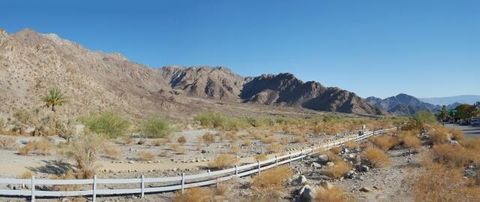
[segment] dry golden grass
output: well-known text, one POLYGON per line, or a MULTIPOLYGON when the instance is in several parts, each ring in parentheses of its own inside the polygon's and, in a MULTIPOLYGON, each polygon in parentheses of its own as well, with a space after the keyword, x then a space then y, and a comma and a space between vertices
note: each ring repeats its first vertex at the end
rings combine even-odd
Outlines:
POLYGON ((137 153, 137 159, 141 161, 151 161, 155 160, 156 156, 153 152, 149 151, 140 151, 138 152, 137 153))
POLYGON ((417 150, 417 149, 421 148, 422 144, 421 140, 413 133, 408 132, 400 135, 400 139, 403 144, 406 148, 413 149, 417 150))
POLYGON ((21 155, 35 154, 44 155, 48 155, 52 149, 53 145, 48 139, 42 138, 43 139, 39 140, 32 141, 28 143, 23 147, 18 150, 18 153, 21 155))
POLYGON ((233 145, 230 150, 230 153, 233 154, 237 154, 241 150, 239 146, 235 145, 233 145))
POLYGON ((111 143, 107 143, 103 145, 103 154, 107 157, 111 159, 116 159, 120 158, 121 154, 121 150, 120 149, 116 144, 111 143))
POLYGON ((211 168, 216 169, 221 169, 233 167, 239 160, 235 155, 227 154, 220 154, 211 162, 210 162, 208 166, 211 168))
POLYGON ((33 175, 34 174, 30 171, 26 171, 24 172, 19 176, 17 177, 20 179, 31 179, 33 175))
POLYGON ((294 137, 291 143, 303 143, 307 142, 307 138, 305 136, 301 135, 298 135, 294 137))
POLYGON ((342 151, 342 148, 340 147, 333 147, 335 148, 331 148, 329 151, 334 154, 336 155, 341 153, 340 152, 342 151))
POLYGON ((255 160, 258 161, 264 161, 268 159, 266 154, 259 154, 255 156, 255 160))
POLYGON ((349 196, 343 189, 336 187, 334 187, 330 189, 325 189, 323 188, 317 189, 315 196, 315 201, 318 202, 345 202, 354 201, 351 196, 349 196))
MULTIPOLYGON (((185 152, 185 150, 181 145, 173 143, 171 144, 170 145, 170 149, 176 153, 177 154, 184 154, 185 152)), ((197 149, 201 149, 201 144, 198 144, 200 145, 196 145, 200 147, 197 149)))
POLYGON ((337 160, 333 162, 335 164, 332 166, 327 168, 326 171, 329 176, 333 178, 338 178, 342 177, 352 169, 352 166, 348 163, 342 160, 337 160))
POLYGON ((131 136, 125 136, 121 139, 123 140, 123 144, 128 145, 132 145, 134 140, 133 139, 131 136))
POLYGON ((460 141, 464 140, 464 135, 463 131, 460 130, 455 128, 449 128, 449 131, 451 135, 451 139, 453 140, 460 141))
POLYGON ((463 169, 447 167, 438 163, 434 163, 427 166, 419 175, 413 186, 415 201, 424 201, 428 202, 445 201, 480 201, 480 188, 477 186, 471 186, 469 180, 463 177, 463 169))
POLYGON ((7 137, 0 137, 0 149, 5 149, 7 150, 16 149, 17 145, 15 138, 7 137))
POLYGON ((202 141, 207 144, 211 144, 216 142, 215 134, 211 133, 207 133, 203 135, 202 134, 201 139, 202 141))
POLYGON ((369 141, 373 143, 374 145, 383 150, 386 151, 390 150, 390 149, 399 144, 399 142, 396 137, 395 137, 388 135, 382 135, 384 136, 372 137, 374 138, 369 138, 369 141))
POLYGON ((238 136, 236 132, 230 131, 228 132, 226 132, 225 135, 225 139, 229 140, 230 142, 234 142, 238 140, 238 136))
POLYGON ((349 141, 345 143, 344 146, 349 149, 354 149, 359 147, 360 145, 355 141, 349 141))
POLYGON ((226 182, 221 182, 216 184, 215 188, 213 190, 215 196, 221 196, 226 198, 224 199, 228 199, 228 197, 230 194, 233 188, 233 184, 237 182, 228 181, 224 181, 226 182))
MULTIPOLYGON (((64 173, 59 175, 52 175, 48 177, 51 179, 78 179, 80 174, 80 178, 81 177, 83 177, 83 174, 81 174, 76 173, 72 170, 69 170, 64 173)), ((74 191, 79 190, 83 187, 80 185, 55 185, 51 188, 55 191, 74 191)))
POLYGON ((174 198, 173 199, 174 202, 208 202, 212 200, 212 191, 206 188, 201 188, 195 187, 197 188, 186 189, 183 195, 180 191, 176 193, 174 198))
POLYGON ((151 141, 151 145, 156 146, 161 146, 167 144, 169 141, 169 139, 163 138, 157 138, 159 139, 155 139, 151 141))
POLYGON ((367 147, 362 153, 362 158, 368 161, 373 166, 378 168, 387 166, 390 164, 390 160, 388 155, 382 150, 375 147, 369 146, 371 147, 367 147))
POLYGON ((439 125, 435 125, 430 127, 429 134, 430 138, 434 145, 435 144, 441 144, 448 143, 451 135, 449 129, 439 125))
POLYGON ((184 136, 180 136, 177 140, 178 143, 182 145, 186 143, 187 141, 185 137, 184 136))
POLYGON ((445 144, 441 144, 439 145, 435 145, 432 149, 431 151, 433 158, 434 161, 447 165, 454 166, 463 166, 465 165, 472 160, 477 156, 478 156, 478 153, 474 152, 470 152, 466 149, 463 147, 459 145, 445 144))
POLYGON ((252 188, 254 192, 254 201, 275 201, 281 199, 285 194, 285 186, 289 179, 293 174, 292 170, 289 167, 283 166, 277 167, 263 172, 253 178, 252 183, 252 188))
POLYGON ((269 145, 268 144, 267 150, 271 153, 279 153, 283 151, 283 145, 282 145, 278 143, 273 143, 269 145))
POLYGON ((268 136, 261 139, 261 142, 265 144, 270 144, 279 142, 278 141, 278 139, 272 135, 273 136, 268 136))

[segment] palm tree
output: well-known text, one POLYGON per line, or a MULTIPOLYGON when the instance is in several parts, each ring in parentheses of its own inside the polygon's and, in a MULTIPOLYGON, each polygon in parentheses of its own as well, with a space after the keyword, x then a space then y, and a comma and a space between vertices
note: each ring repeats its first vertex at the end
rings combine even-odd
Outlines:
POLYGON ((449 115, 447 107, 444 105, 443 105, 439 114, 439 118, 442 122, 443 124, 449 117, 449 115))
POLYGON ((59 88, 58 88, 55 87, 50 89, 48 94, 43 98, 44 103, 45 101, 45 106, 49 108, 54 112, 56 111, 55 107, 63 105, 65 103, 65 99, 62 93, 59 88))

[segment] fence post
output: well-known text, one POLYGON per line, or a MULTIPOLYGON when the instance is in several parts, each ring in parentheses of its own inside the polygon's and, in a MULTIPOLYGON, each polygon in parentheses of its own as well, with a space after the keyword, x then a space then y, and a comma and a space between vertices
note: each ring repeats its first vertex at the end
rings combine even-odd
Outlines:
POLYGON ((145 189, 144 177, 145 178, 143 174, 141 176, 141 198, 144 198, 145 193, 144 189, 145 189))
POLYGON ((239 166, 235 165, 235 175, 238 176, 238 167, 239 166))
POLYGON ((35 176, 32 176, 31 179, 31 202, 34 202, 35 200, 35 181, 34 183, 35 179, 35 176))
POLYGON ((260 161, 257 160, 258 176, 259 174, 260 176, 260 174, 261 170, 260 172, 261 166, 260 165, 260 161))
POLYGON ((304 161, 303 150, 302 148, 300 155, 301 157, 301 161, 303 162, 304 161))
POLYGON ((289 165, 291 165, 291 158, 292 160, 291 152, 289 152, 289 165))
POLYGON ((96 185, 97 187, 96 182, 96 178, 97 178, 95 174, 93 177, 93 184, 92 197, 92 201, 95 202, 96 202, 96 185))
POLYGON ((278 158, 279 157, 275 156, 275 165, 278 166, 278 158))
POLYGON ((181 192, 183 195, 184 191, 185 179, 185 173, 182 173, 182 174, 181 178, 182 176, 181 180, 181 192))

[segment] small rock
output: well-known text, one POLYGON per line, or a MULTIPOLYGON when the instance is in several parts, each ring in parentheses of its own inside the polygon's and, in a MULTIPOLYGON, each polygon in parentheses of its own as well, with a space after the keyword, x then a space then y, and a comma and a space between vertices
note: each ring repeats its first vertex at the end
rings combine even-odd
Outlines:
POLYGON ((477 174, 474 170, 470 169, 466 169, 464 172, 464 175, 467 177, 473 177, 477 176, 477 174))
POLYGON ((133 164, 135 162, 133 161, 128 161, 129 164, 133 164))
POLYGON ((327 165, 329 167, 331 167, 335 165, 333 162, 327 162, 326 166, 327 165))
POLYGON ((299 192, 299 201, 305 202, 309 202, 313 200, 315 196, 315 192, 309 185, 305 185, 299 192))
POLYGON ((363 187, 358 191, 365 192, 372 192, 372 189, 371 189, 367 187, 363 187))
POLYGON ((360 172, 368 172, 369 171, 369 167, 365 165, 357 165, 356 168, 357 171, 360 172))
POLYGON ((202 155, 203 154, 207 153, 207 151, 205 150, 201 150, 202 155))
POLYGON ((332 189, 333 187, 333 186, 330 182, 326 181, 323 181, 320 183, 322 187, 328 190, 332 189))
POLYGON ((323 166, 321 164, 314 162, 311 164, 311 167, 318 169, 316 168, 320 168, 323 166))
POLYGON ((318 162, 323 164, 327 163, 329 159, 328 156, 329 155, 324 154, 323 155, 319 155, 317 158, 318 162))

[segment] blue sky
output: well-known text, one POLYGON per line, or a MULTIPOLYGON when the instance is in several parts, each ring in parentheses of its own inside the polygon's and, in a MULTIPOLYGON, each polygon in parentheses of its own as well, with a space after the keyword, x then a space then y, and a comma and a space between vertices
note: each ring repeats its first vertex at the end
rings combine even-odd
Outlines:
POLYGON ((155 67, 167 65, 216 65, 227 66, 244 77, 268 73, 291 72, 303 80, 315 80, 327 86, 336 86, 352 91, 364 97, 373 95, 383 97, 405 93, 420 97, 444 96, 466 94, 480 94, 480 1, 474 0, 317 0, 308 1, 274 0, 215 0, 211 0, 119 1, 46 1, 1 0, 0 26, 10 32, 16 32, 24 28, 31 28, 40 32, 56 33, 62 37, 77 42, 90 49, 121 53, 133 61, 155 67))

